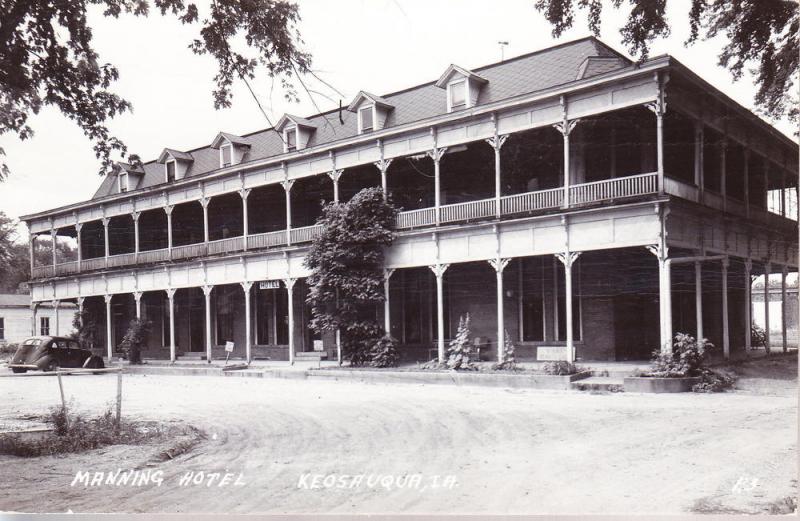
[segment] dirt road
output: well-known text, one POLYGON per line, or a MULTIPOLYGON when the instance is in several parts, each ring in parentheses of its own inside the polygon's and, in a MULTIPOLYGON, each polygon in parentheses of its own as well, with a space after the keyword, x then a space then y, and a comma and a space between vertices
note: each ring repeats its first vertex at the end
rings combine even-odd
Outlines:
MULTIPOLYGON (((77 456, 28 459, 0 456, 0 510, 31 512, 166 512, 293 513, 676 513, 702 511, 764 512, 768 504, 796 494, 796 371, 783 379, 766 383, 754 373, 754 389, 714 395, 670 395, 598 394, 413 385, 388 385, 240 378, 125 375, 123 413, 143 419, 190 422, 209 436, 190 453, 155 467, 163 472, 162 486, 70 486, 77 471, 111 471, 136 467, 152 457, 155 447, 112 447, 77 456), (244 484, 208 487, 201 485, 178 486, 186 471, 233 472, 244 484), (324 488, 323 477, 365 475, 363 484, 324 488), (419 486, 398 487, 397 475, 421 475, 419 486), (369 476, 395 476, 391 488, 366 483, 369 476), (312 489, 310 473, 318 476, 320 488, 312 489), (450 475, 458 482, 453 488, 442 486, 450 475)), ((58 402, 58 387, 53 377, 0 378, 0 419, 39 412, 58 402)), ((96 412, 115 397, 115 375, 65 377, 65 389, 79 410, 96 412)))

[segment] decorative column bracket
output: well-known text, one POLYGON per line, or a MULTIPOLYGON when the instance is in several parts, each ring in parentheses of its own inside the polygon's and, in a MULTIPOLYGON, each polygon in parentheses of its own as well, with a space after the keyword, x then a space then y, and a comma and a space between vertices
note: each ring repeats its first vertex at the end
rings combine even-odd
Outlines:
POLYGON ((295 181, 296 180, 292 179, 290 180, 285 180, 280 182, 281 186, 283 187, 286 192, 290 192, 293 185, 294 185, 295 181))
POLYGON ((436 163, 440 163, 441 159, 446 152, 449 147, 441 147, 439 148, 435 148, 432 150, 426 151, 426 155, 430 158, 436 163))
POLYGON ((246 201, 252 189, 243 189, 245 188, 238 190, 238 193, 243 200, 244 201, 246 201))
POLYGON ((492 267, 497 273, 502 273, 507 266, 511 260, 511 258, 498 258, 486 260, 492 267))
POLYGON ((509 136, 507 133, 503 135, 496 135, 492 137, 485 139, 486 143, 488 143, 494 150, 499 151, 507 140, 509 136))
POLYGON ((569 270, 573 265, 582 252, 564 252, 555 254, 555 257, 564 265, 565 269, 569 270))
POLYGON ((242 281, 244 282, 240 282, 241 287, 243 288, 244 292, 249 292, 253 285, 253 281, 242 281))
POLYGON ((429 267, 436 277, 437 278, 441 278, 447 270, 449 268, 449 264, 438 264, 436 265, 430 265, 429 267))
POLYGON ((575 127, 581 120, 579 118, 577 119, 569 120, 565 119, 558 123, 551 125, 565 137, 568 137, 575 127))
POLYGON ((384 271, 384 280, 386 281, 390 280, 390 279, 392 275, 395 271, 395 269, 391 268, 385 268, 384 271))

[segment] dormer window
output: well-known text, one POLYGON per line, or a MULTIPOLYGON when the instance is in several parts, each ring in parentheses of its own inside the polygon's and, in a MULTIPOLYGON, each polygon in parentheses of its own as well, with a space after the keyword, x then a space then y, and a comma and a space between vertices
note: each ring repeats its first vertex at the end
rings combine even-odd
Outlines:
POLYGON ((349 111, 356 113, 357 117, 357 125, 358 133, 361 134, 384 129, 390 112, 394 107, 387 100, 378 96, 368 93, 364 91, 360 91, 353 100, 348 107, 349 111))
POLYGON ((467 89, 467 79, 466 78, 452 82, 448 86, 448 92, 450 107, 450 111, 466 108, 467 104, 467 97, 466 93, 467 89))
POLYGON ((224 168, 232 165, 232 144, 228 144, 220 147, 220 167, 224 168))
POLYGON ((371 132, 374 128, 374 105, 369 105, 360 108, 358 112, 359 116, 359 123, 360 133, 371 132))
POLYGON ((118 178, 119 186, 119 192, 122 193, 129 191, 129 179, 127 173, 124 172, 119 174, 118 178))
POLYGON ((451 112, 477 106, 480 90, 489 81, 473 72, 456 65, 450 65, 435 84, 439 88, 446 89, 447 111, 451 112))
POLYGON ((175 160, 170 160, 165 163, 166 177, 166 182, 172 182, 175 180, 176 164, 175 160))
POLYGON ((293 151, 297 149, 297 130, 294 126, 286 129, 284 133, 285 147, 287 152, 293 151))

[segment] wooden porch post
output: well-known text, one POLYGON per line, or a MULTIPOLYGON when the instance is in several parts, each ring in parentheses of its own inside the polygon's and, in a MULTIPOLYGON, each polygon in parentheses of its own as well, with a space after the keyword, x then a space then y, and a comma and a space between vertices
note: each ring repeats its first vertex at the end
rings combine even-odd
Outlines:
POLYGON ((563 137, 563 166, 564 170, 563 175, 563 196, 562 207, 567 209, 570 205, 570 199, 569 195, 570 187, 570 142, 569 137, 571 132, 579 121, 578 119, 568 120, 567 102, 565 97, 561 95, 560 102, 562 109, 562 121, 552 126, 561 133, 563 137))
POLYGON ((132 294, 133 296, 135 301, 135 305, 136 315, 137 320, 141 320, 142 316, 141 315, 141 304, 142 292, 136 291, 132 294))
POLYGON ((30 306, 32 313, 31 332, 31 336, 37 336, 37 314, 39 303, 34 301, 30 306))
POLYGON ((204 285, 202 288, 205 298, 206 340, 206 352, 207 362, 210 364, 212 360, 212 336, 211 313, 211 297, 214 286, 212 285, 204 285))
POLYGON ((648 250, 655 255, 658 261, 659 269, 659 293, 660 315, 660 335, 661 349, 662 353, 667 354, 672 352, 672 330, 671 275, 671 264, 668 255, 668 249, 663 243, 663 238, 661 243, 653 246, 649 246, 648 250))
POLYGON ((107 354, 109 362, 113 356, 112 328, 112 317, 111 306, 113 295, 107 294, 103 296, 104 298, 106 306, 106 318, 107 354))
POLYGON ((501 149, 508 137, 508 135, 504 135, 500 136, 498 133, 496 114, 492 114, 492 119, 494 127, 494 136, 485 140, 494 149, 495 171, 495 216, 499 219, 502 213, 501 202, 502 193, 501 180, 501 149))
POLYGON ((771 270, 771 263, 767 262, 764 266, 764 296, 765 330, 766 334, 765 349, 768 355, 771 351, 770 328, 769 305, 769 277, 771 270))
POLYGON ((169 324, 170 332, 169 336, 170 340, 170 359, 173 364, 176 360, 175 326, 175 315, 174 298, 176 289, 170 288, 166 290, 169 304, 169 324))
POLYGON ((503 272, 511 259, 508 258, 504 259, 498 256, 497 258, 488 260, 489 264, 493 267, 496 273, 497 325, 497 359, 498 363, 504 362, 504 344, 505 336, 504 313, 504 300, 503 277, 503 272))
POLYGON ((109 230, 108 228, 110 219, 105 217, 101 219, 101 221, 104 227, 104 254, 106 258, 106 263, 109 256, 110 256, 109 237, 109 230))
POLYGON ((752 282, 751 276, 752 268, 752 260, 748 258, 744 262, 744 281, 745 285, 744 287, 745 293, 744 300, 745 334, 745 350, 748 354, 752 347, 751 340, 752 330, 751 332, 752 322, 752 294, 751 296, 752 282))
POLYGON ((787 284, 786 284, 788 272, 788 267, 784 265, 782 268, 781 277, 781 317, 782 339, 782 350, 785 354, 788 350, 787 325, 787 284))
POLYGON ((702 264, 698 260, 695 264, 695 295, 696 317, 697 328, 696 329, 697 340, 699 341, 704 338, 702 298, 702 264))
POLYGON ((293 365, 295 360, 294 326, 293 292, 293 288, 296 282, 297 278, 286 278, 284 281, 287 291, 288 301, 288 327, 289 331, 288 338, 289 360, 290 364, 293 365))
POLYGON ((287 179, 281 182, 281 184, 285 191, 286 219, 286 235, 287 245, 291 245, 291 189, 295 181, 287 179))
POLYGON ((57 245, 58 239, 57 230, 53 229, 51 231, 51 239, 52 259, 52 263, 54 268, 53 275, 55 275, 55 266, 58 264, 57 259, 57 245))
POLYGON ((141 212, 137 211, 133 211, 131 215, 133 220, 134 226, 134 255, 136 260, 138 261, 138 255, 140 251, 140 244, 139 223, 139 219, 141 212))
POLYGON ((391 326, 390 303, 390 279, 395 270, 393 269, 384 269, 384 293, 385 297, 384 306, 384 327, 386 335, 391 336, 391 326))
POLYGON ((243 249, 246 251, 248 248, 248 236, 249 232, 248 209, 248 197, 251 189, 246 189, 242 188, 239 192, 242 200, 243 210, 243 249))
POLYGON ((171 216, 174 205, 165 205, 164 208, 167 218, 167 228, 168 242, 167 246, 168 250, 168 255, 170 259, 172 258, 173 236, 172 218, 171 216))
POLYGON ((727 258, 722 259, 721 266, 722 289, 721 293, 722 303, 722 318, 723 340, 723 352, 725 360, 730 358, 729 316, 728 295, 728 275, 729 259, 727 258))
POLYGON ((434 145, 432 150, 428 151, 427 154, 434 162, 434 171, 435 211, 435 221, 437 225, 441 222, 441 186, 440 165, 441 159, 448 148, 446 147, 439 148, 437 144, 437 133, 434 127, 431 130, 434 145))
POLYGON ((572 266, 582 252, 572 252, 566 251, 555 256, 564 265, 565 271, 565 319, 567 361, 571 363, 575 362, 575 357, 573 333, 573 316, 572 301, 573 297, 572 284, 572 266))
POLYGON ((54 312, 54 326, 55 336, 59 336, 59 312, 60 300, 53 300, 52 305, 54 312))
POLYGON ((450 264, 437 264, 429 266, 436 278, 437 298, 437 338, 438 358, 440 363, 443 363, 445 359, 445 347, 444 324, 443 295, 443 276, 450 264))
POLYGON ((249 281, 245 281, 240 283, 244 291, 245 303, 245 327, 246 331, 245 338, 246 358, 248 365, 252 360, 252 355, 251 348, 252 350, 251 327, 251 289, 253 282, 249 281))
POLYGON ((333 185, 333 191, 334 203, 339 203, 339 180, 343 172, 344 171, 335 169, 327 173, 328 177, 330 177, 332 181, 333 185))
POLYGON ((35 244, 37 235, 30 232, 30 226, 29 229, 29 247, 30 267, 30 271, 32 276, 33 276, 35 265, 35 244))
POLYGON ((205 243, 209 243, 209 225, 208 208, 211 198, 205 196, 199 200, 203 210, 204 241, 205 243))

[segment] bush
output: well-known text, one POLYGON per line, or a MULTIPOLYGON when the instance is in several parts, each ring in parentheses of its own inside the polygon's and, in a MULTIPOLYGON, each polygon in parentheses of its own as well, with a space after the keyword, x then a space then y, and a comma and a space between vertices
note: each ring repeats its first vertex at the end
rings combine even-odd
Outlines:
POLYGON ((381 339, 376 342, 372 348, 371 353, 371 361, 370 365, 381 368, 390 367, 396 367, 399 360, 399 357, 396 346, 396 341, 388 335, 384 335, 381 339))
POLYGON ((503 358, 502 362, 493 365, 491 369, 496 370, 516 371, 518 369, 516 364, 515 355, 515 347, 513 342, 507 331, 505 331, 504 338, 504 343, 503 358))
POLYGON ((447 353, 448 357, 446 364, 448 368, 454 370, 477 370, 471 358, 470 317, 468 312, 465 317, 461 316, 459 319, 459 324, 456 336, 449 344, 447 353))
POLYGON ((135 319, 130 322, 130 325, 121 343, 121 349, 125 352, 128 359, 131 364, 141 364, 141 348, 146 345, 148 335, 150 331, 151 323, 140 319, 135 319))
POLYGON ((0 343, 0 358, 6 358, 10 359, 15 353, 19 346, 17 343, 0 343))
POLYGON ((767 335, 766 331, 755 323, 751 323, 751 347, 766 347, 767 343, 767 335))
POLYGON ((159 428, 123 421, 118 425, 114 414, 110 408, 97 418, 88 419, 76 414, 69 414, 65 408, 58 407, 51 410, 45 418, 46 422, 53 425, 53 434, 39 439, 26 439, 12 435, 0 438, 0 454, 7 454, 22 457, 32 457, 68 453, 82 452, 113 444, 145 443, 168 434, 159 428))
POLYGON ((544 363, 541 369, 544 374, 558 376, 578 374, 582 369, 581 367, 573 363, 565 361, 552 361, 544 363))
POLYGON ((701 393, 723 392, 734 387, 735 377, 732 375, 721 372, 704 369, 701 375, 702 381, 692 387, 692 392, 701 393))
POLYGON ((715 346, 704 339, 698 341, 690 335, 682 333, 677 333, 673 342, 671 353, 663 353, 659 350, 654 351, 650 370, 643 376, 673 378, 682 377, 701 376, 707 352, 715 346))
POLYGON ((74 314, 72 322, 73 330, 70 337, 77 341, 80 346, 85 349, 93 349, 97 346, 100 346, 100 330, 92 315, 88 310, 84 309, 83 311, 79 311, 74 314))

